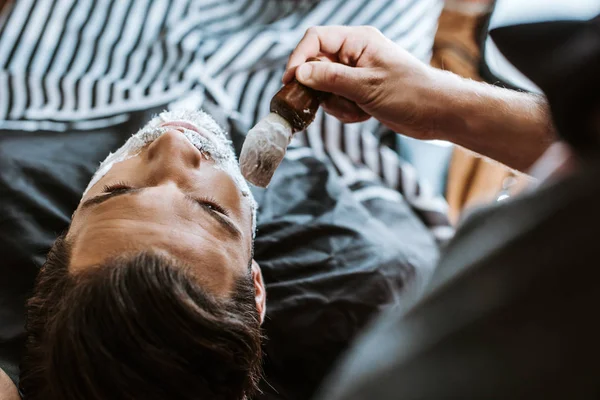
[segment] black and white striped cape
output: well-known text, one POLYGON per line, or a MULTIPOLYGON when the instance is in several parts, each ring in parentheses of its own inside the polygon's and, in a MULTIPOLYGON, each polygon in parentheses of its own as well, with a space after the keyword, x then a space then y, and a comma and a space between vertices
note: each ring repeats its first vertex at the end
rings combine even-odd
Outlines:
MULTIPOLYGON (((128 118, 128 113, 165 104, 176 104, 185 97, 199 107, 206 101, 215 102, 224 113, 242 120, 250 126, 267 112, 270 99, 280 86, 280 81, 288 55, 308 27, 316 25, 372 25, 422 60, 429 59, 442 0, 112 0, 19 0, 5 3, 0 19, 0 129, 27 131, 48 130, 90 129, 122 122, 128 118)), ((439 239, 451 237, 452 231, 445 215, 447 206, 443 199, 432 196, 419 183, 411 166, 402 162, 392 150, 380 146, 375 133, 382 129, 376 121, 345 125, 320 111, 316 121, 307 132, 296 136, 298 142, 309 145, 318 157, 328 157, 349 185, 371 180, 382 180, 409 202, 439 239)), ((393 196, 382 189, 371 190, 371 196, 393 196)))

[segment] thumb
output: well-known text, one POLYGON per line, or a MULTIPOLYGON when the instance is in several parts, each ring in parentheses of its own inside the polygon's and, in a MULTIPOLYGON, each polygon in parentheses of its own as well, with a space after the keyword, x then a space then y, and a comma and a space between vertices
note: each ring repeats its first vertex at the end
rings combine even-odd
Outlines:
POLYGON ((339 63, 329 62, 308 62, 299 66, 296 71, 296 79, 301 83, 316 90, 327 92, 339 95, 360 104, 367 102, 367 94, 369 91, 368 84, 374 80, 368 78, 369 70, 365 68, 351 67, 339 63))

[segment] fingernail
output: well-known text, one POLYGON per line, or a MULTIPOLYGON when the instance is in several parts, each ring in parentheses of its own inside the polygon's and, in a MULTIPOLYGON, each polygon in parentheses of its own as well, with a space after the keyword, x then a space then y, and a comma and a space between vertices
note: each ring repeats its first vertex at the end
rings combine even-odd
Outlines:
POLYGON ((306 63, 298 67, 298 70, 296 74, 299 81, 304 82, 305 82, 310 78, 312 71, 312 67, 310 64, 306 63))

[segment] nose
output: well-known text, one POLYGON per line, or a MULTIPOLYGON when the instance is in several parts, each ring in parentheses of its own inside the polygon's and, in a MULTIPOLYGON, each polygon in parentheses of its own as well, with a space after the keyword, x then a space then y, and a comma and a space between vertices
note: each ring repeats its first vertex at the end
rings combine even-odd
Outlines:
POLYGON ((199 150, 194 147, 183 134, 180 130, 173 128, 163 134, 151 143, 148 149, 147 156, 149 162, 156 162, 164 167, 170 165, 176 166, 180 168, 199 168, 203 158, 199 150))

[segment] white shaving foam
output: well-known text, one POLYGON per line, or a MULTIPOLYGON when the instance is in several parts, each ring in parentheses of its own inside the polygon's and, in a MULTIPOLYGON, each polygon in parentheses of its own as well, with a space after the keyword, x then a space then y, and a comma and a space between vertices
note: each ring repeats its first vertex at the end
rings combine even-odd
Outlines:
POLYGON ((206 137, 194 131, 178 127, 191 144, 195 146, 204 156, 213 160, 217 168, 221 169, 230 175, 244 197, 250 204, 252 209, 253 227, 253 233, 256 227, 256 213, 257 205, 246 181, 242 175, 231 144, 225 132, 209 115, 199 110, 184 110, 166 111, 161 113, 128 139, 126 143, 114 153, 110 153, 100 165, 84 192, 83 196, 104 176, 109 172, 113 165, 139 155, 143 148, 147 146, 166 132, 173 128, 158 126, 161 124, 176 121, 184 121, 192 124, 209 137, 206 137))

